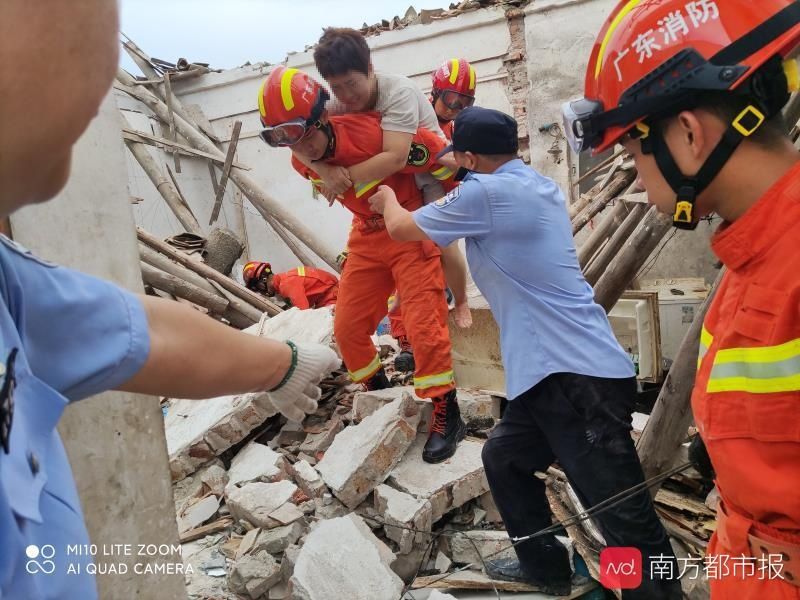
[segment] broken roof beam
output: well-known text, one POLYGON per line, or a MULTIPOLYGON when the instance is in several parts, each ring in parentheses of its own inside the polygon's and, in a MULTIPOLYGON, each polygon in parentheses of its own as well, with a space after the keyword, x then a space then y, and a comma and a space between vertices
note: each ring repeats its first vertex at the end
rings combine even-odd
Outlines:
MULTIPOLYGON (((220 164, 224 164, 224 158, 193 148, 184 144, 149 134, 145 132, 128 128, 123 128, 123 138, 133 141, 148 144, 163 149, 162 146, 169 148, 176 148, 181 152, 187 155, 204 158, 220 164)), ((251 170, 251 168, 241 163, 234 161, 233 166, 239 169, 246 170, 251 170)))

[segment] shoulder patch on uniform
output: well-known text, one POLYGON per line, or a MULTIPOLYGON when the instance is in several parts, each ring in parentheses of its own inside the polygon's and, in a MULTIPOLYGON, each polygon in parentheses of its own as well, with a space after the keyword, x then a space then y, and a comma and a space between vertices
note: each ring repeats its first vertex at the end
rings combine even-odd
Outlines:
POLYGON ((430 157, 430 151, 425 145, 418 143, 412 142, 410 149, 407 164, 417 167, 421 167, 427 164, 430 157))
POLYGON ((19 243, 9 238, 4 235, 0 235, 0 242, 13 252, 25 258, 33 261, 43 266, 54 268, 59 266, 36 256, 28 249, 19 243))
POLYGON ((445 207, 457 200, 460 195, 461 191, 461 186, 458 186, 445 195, 445 196, 434 202, 434 205, 440 208, 445 207))

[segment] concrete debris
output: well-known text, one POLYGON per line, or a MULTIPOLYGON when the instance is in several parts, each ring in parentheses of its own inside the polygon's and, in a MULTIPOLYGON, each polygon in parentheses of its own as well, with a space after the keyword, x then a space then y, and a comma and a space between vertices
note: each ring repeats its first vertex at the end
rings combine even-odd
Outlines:
POLYGON ((206 400, 177 400, 173 402, 165 419, 165 429, 173 481, 179 480, 193 473, 202 465, 242 440, 256 427, 278 412, 269 400, 266 393, 252 393, 236 396, 227 396, 206 400))
POLYGON ((291 581, 291 586, 297 600, 326 600, 344 598, 351 600, 396 600, 402 594, 403 582, 389 567, 395 556, 379 539, 374 536, 367 525, 357 516, 352 514, 346 517, 321 522, 309 534, 300 552, 291 581), (347 551, 343 552, 343 540, 347 540, 346 547, 347 551))
POLYGON ((442 552, 440 551, 437 556, 435 563, 435 569, 440 573, 444 573, 448 572, 453 561, 442 552))
POLYGON ((228 488, 239 487, 250 482, 259 482, 272 483, 286 478, 285 460, 282 455, 262 444, 251 442, 246 446, 233 458, 228 474, 228 488))
POLYGON ((490 490, 478 497, 477 502, 479 507, 486 511, 485 520, 489 523, 495 524, 503 522, 502 518, 490 492, 490 490))
POLYGON ((386 405, 398 399, 407 397, 416 402, 420 410, 421 414, 418 426, 419 431, 426 432, 433 410, 432 402, 428 399, 419 398, 415 395, 413 386, 390 387, 382 390, 369 391, 356 393, 353 400, 353 415, 354 421, 359 422, 386 405))
POLYGON ((181 547, 181 557, 185 566, 184 570, 188 596, 190 600, 206 600, 210 598, 217 600, 237 600, 240 598, 235 594, 228 591, 224 585, 225 579, 217 578, 215 570, 209 575, 202 567, 219 558, 219 552, 213 545, 209 545, 206 538, 192 542, 185 543, 181 547))
POLYGON ((353 509, 360 504, 375 487, 384 481, 398 463, 414 440, 420 415, 418 407, 412 399, 404 397, 394 401, 363 420, 360 424, 347 428, 337 436, 329 450, 317 466, 317 470, 336 496, 349 508, 353 509))
POLYGON ((274 449, 278 447, 287 446, 300 443, 306 438, 306 434, 301 423, 291 421, 287 421, 276 436, 269 442, 270 447, 274 449))
POLYGON ((459 389, 457 392, 458 402, 462 417, 468 424, 489 422, 491 427, 492 421, 500 419, 500 399, 487 394, 479 394, 464 390, 459 389))
POLYGON ((487 515, 487 511, 479 508, 475 508, 473 512, 474 517, 472 522, 473 526, 477 526, 485 519, 487 515))
POLYGON ((221 460, 216 459, 193 474, 173 484, 173 497, 175 502, 176 514, 180 515, 190 505, 210 492, 218 496, 222 495, 224 491, 224 486, 227 481, 227 476, 221 460))
POLYGON ((407 582, 414 579, 420 566, 426 559, 430 549, 427 545, 414 547, 410 553, 406 554, 398 554, 395 559, 391 564, 392 569, 402 580, 407 582))
POLYGON ((240 488, 228 488, 230 491, 227 497, 227 504, 233 517, 238 520, 243 519, 257 527, 272 528, 280 526, 270 515, 288 501, 297 489, 295 485, 288 481, 281 481, 274 483, 249 483, 240 488))
POLYGON ((280 582, 270 589, 267 596, 268 600, 288 600, 290 596, 289 597, 289 593, 288 585, 282 581, 280 582))
POLYGON ((216 514, 220 505, 220 501, 218 497, 212 494, 186 508, 178 520, 178 527, 179 533, 183 533, 204 523, 216 514))
POLYGON ((293 479, 298 486, 305 494, 311 498, 320 498, 329 491, 318 472, 305 460, 299 460, 289 468, 293 479))
POLYGON ((263 551, 253 555, 246 555, 237 560, 228 578, 229 589, 239 594, 245 595, 254 600, 261 598, 269 589, 280 581, 281 577, 280 566, 271 555, 263 551))
POLYGON ((252 553, 256 553, 263 550, 274 556, 283 554, 289 546, 295 544, 306 531, 306 525, 301 521, 295 521, 292 524, 268 530, 259 530, 252 547, 252 553))
POLYGON ((330 501, 327 502, 321 499, 315 499, 316 507, 315 517, 322 520, 329 519, 333 519, 345 516, 351 511, 342 503, 338 499, 331 497, 330 501))
POLYGON ((315 456, 319 453, 327 451, 329 449, 337 435, 344 429, 344 424, 340 418, 334 417, 323 430, 317 433, 309 433, 301 444, 298 449, 301 452, 310 454, 315 456))
POLYGON ((432 523, 432 511, 430 502, 426 500, 421 500, 383 484, 377 487, 374 492, 374 503, 375 509, 382 517, 385 522, 384 528, 386 536, 398 544, 400 554, 406 554, 412 551, 414 544, 426 544, 429 540, 430 536, 407 529, 411 528, 425 532, 431 531, 432 523))
POLYGON ((333 346, 333 314, 329 308, 302 310, 295 307, 269 318, 265 316, 260 323, 245 330, 245 332, 280 341, 291 340, 298 343, 315 343, 333 346))
POLYGON ((432 521, 437 522, 443 515, 488 491, 488 486, 481 459, 482 443, 466 440, 461 442, 454 456, 450 459, 441 463, 431 465, 422 461, 422 448, 426 441, 426 435, 419 435, 400 463, 390 474, 388 484, 417 498, 430 500, 433 512, 432 521))
POLYGON ((465 532, 461 535, 456 535, 450 539, 450 551, 453 562, 459 564, 468 564, 472 563, 475 570, 482 570, 482 560, 492 560, 502 558, 516 558, 516 553, 512 547, 512 543, 506 531, 473 530, 465 532))
POLYGON ((286 502, 277 509, 269 514, 269 518, 272 519, 282 525, 288 525, 304 517, 304 513, 294 504, 290 502, 286 502))
POLYGON ((284 582, 289 583, 294 571, 295 566, 300 555, 301 547, 296 544, 292 544, 285 549, 281 562, 281 575, 284 582))
POLYGON ((428 597, 428 600, 458 600, 450 594, 447 594, 434 589, 428 597))
POLYGON ((255 543, 262 530, 259 528, 254 528, 246 533, 243 538, 241 538, 240 542, 235 552, 234 557, 237 560, 246 554, 250 553, 254 549, 255 543))

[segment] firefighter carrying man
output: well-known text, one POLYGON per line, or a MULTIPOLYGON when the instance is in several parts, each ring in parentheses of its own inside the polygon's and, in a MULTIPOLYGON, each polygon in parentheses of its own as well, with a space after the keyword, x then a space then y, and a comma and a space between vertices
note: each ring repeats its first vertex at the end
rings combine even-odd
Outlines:
POLYGON ((620 142, 633 157, 652 204, 673 218, 675 227, 693 230, 700 219, 715 212, 724 221, 711 240, 712 249, 727 268, 704 321, 692 405, 695 421, 714 469, 721 500, 718 509, 718 525, 708 548, 708 560, 721 564, 726 557, 749 558, 756 570, 719 570, 710 582, 712 599, 800 599, 800 156, 786 133, 781 111, 800 81, 794 55, 800 43, 800 2, 787 0, 668 0, 642 3, 634 0, 620 2, 602 27, 589 62, 583 98, 564 106, 566 131, 575 149, 601 152, 620 142))
MULTIPOLYGON (((386 300, 395 288, 403 295, 406 326, 417 355, 414 385, 417 396, 431 399, 434 407, 429 437, 423 451, 423 459, 428 462, 439 462, 453 455, 466 430, 457 404, 447 320, 448 310, 444 298, 444 280, 438 248, 431 242, 396 243, 388 236, 381 216, 371 211, 367 200, 377 186, 356 184, 342 195, 341 202, 355 215, 348 242, 347 265, 342 274, 334 324, 335 336, 352 380, 364 383, 367 389, 381 389, 389 385, 371 336, 386 312, 386 300)), ((313 182, 320 182, 318 175, 299 161, 295 156, 302 156, 308 161, 322 161, 343 166, 356 164, 381 151, 382 135, 379 115, 366 113, 328 117, 324 107, 330 95, 321 85, 301 71, 280 66, 272 71, 262 86, 258 98, 262 126, 261 138, 270 145, 288 147, 293 151, 293 168, 313 182)), ((434 156, 444 147, 444 141, 437 135, 421 128, 414 137, 406 169, 388 177, 403 203, 415 209, 423 204, 413 173, 438 171, 434 156)))
POLYGON ((324 270, 308 266, 301 266, 283 273, 273 273, 269 262, 250 261, 243 267, 243 281, 248 289, 271 297, 277 294, 288 300, 293 306, 302 310, 311 308, 334 307, 337 300, 339 281, 334 275, 324 270))

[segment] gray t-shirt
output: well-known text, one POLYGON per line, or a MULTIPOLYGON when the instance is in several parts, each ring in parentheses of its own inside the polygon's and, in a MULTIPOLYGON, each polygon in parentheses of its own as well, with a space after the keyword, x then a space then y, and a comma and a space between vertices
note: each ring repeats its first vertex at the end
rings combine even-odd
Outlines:
MULTIPOLYGON (((430 102, 412 80, 405 76, 390 74, 376 73, 378 88, 376 104, 373 110, 382 114, 381 128, 385 131, 394 131, 413 134, 421 127, 436 133, 444 139, 444 134, 440 128, 436 114, 430 102)), ((348 112, 344 105, 337 100, 332 100, 327 107, 332 114, 342 114, 348 112)))

